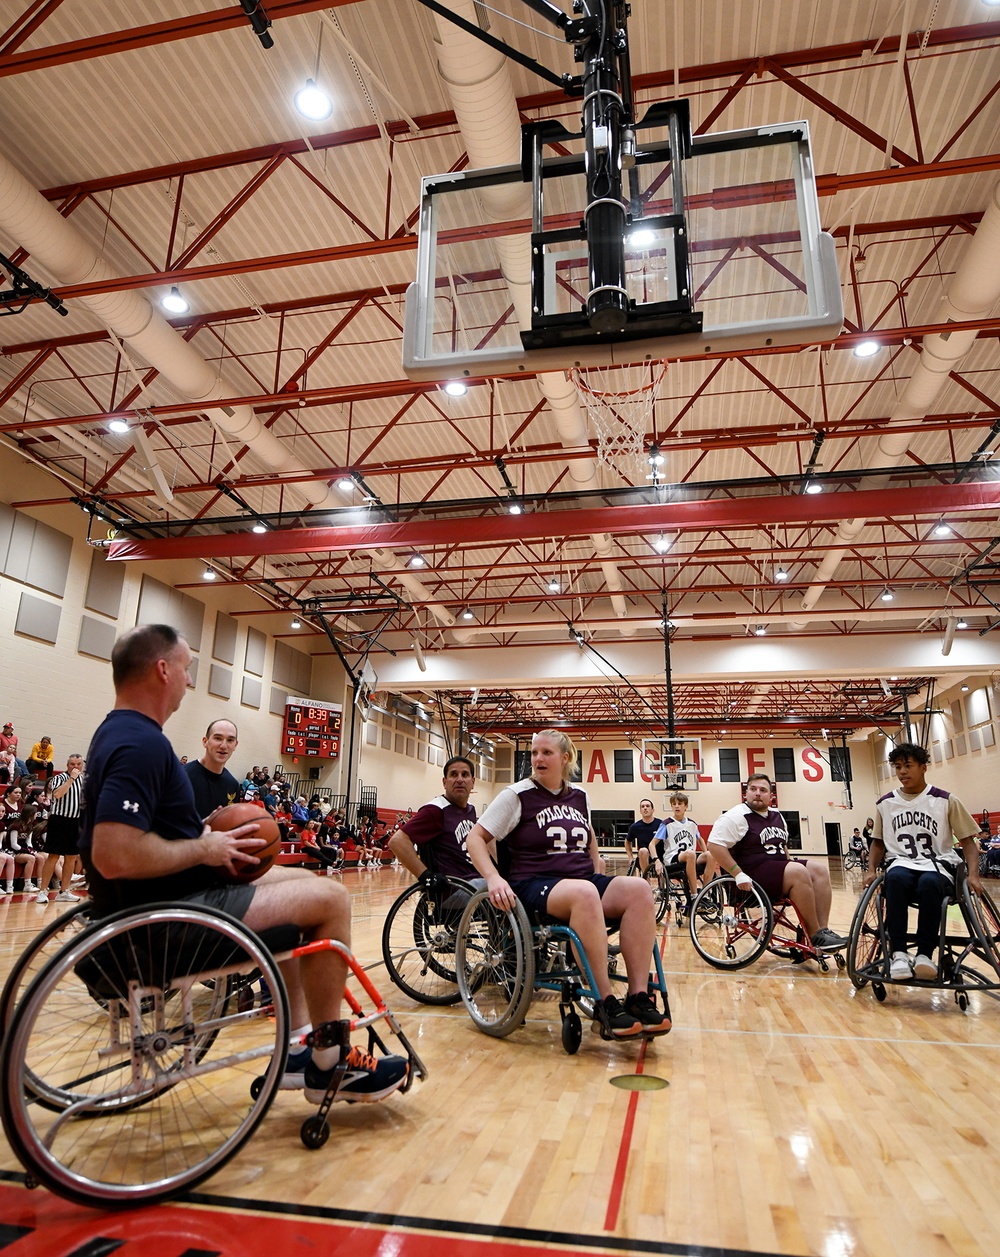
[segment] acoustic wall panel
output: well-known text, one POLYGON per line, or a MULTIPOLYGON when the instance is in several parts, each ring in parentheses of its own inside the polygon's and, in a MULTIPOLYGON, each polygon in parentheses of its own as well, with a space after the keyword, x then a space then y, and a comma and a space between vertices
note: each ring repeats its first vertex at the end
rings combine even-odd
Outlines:
POLYGON ((15 633, 52 644, 56 643, 61 614, 61 609, 59 605, 34 596, 22 591, 15 626, 15 633))
POLYGON ((284 717, 286 700, 288 696, 288 691, 279 686, 270 686, 269 713, 284 717))
POLYGON ((232 690, 232 672, 216 664, 211 664, 208 687, 209 694, 225 699, 230 699, 232 690))
POLYGON ((121 562, 109 562, 106 557, 106 551, 94 550, 91 557, 90 570, 84 604, 89 609, 116 619, 120 613, 122 593, 124 584, 125 564, 121 562))
POLYGON ((136 619, 136 624, 169 624, 183 635, 193 651, 200 650, 205 609, 201 602, 144 574, 142 581, 136 619))
POLYGON ((245 655, 245 670, 259 677, 263 676, 266 646, 266 634, 252 628, 248 628, 245 655))
POLYGON ((241 700, 243 705, 259 709, 261 704, 262 690, 262 682, 257 679, 249 677, 243 677, 241 700))
POLYGON ((82 615, 78 645, 78 653, 105 660, 110 660, 117 633, 115 625, 91 616, 82 615))
POLYGON ((238 628, 237 621, 220 610, 216 615, 212 654, 215 659, 231 665, 235 663, 238 628))

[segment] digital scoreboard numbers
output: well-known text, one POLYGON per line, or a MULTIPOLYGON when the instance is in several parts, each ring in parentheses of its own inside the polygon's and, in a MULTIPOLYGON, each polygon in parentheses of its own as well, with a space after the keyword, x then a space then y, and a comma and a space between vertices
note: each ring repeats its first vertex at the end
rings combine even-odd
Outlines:
POLYGON ((289 698, 286 703, 282 754, 310 758, 335 758, 339 756, 342 719, 342 707, 338 704, 317 703, 306 700, 289 698))

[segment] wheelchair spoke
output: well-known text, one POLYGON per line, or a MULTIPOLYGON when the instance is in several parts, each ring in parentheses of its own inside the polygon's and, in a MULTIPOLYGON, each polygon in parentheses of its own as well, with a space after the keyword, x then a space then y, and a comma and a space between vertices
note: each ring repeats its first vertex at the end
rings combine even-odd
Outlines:
POLYGON ((472 893, 472 887, 455 879, 453 893, 428 892, 418 883, 407 889, 393 904, 386 919, 382 936, 382 954, 391 980, 411 998, 425 1004, 444 1005, 458 1003, 460 998, 456 979, 455 940, 462 909, 472 893))
POLYGON ((772 923, 770 902, 755 885, 746 890, 736 887, 733 878, 723 877, 708 883, 695 898, 689 924, 692 941, 699 954, 711 965, 721 968, 740 968, 751 963, 761 955, 769 941, 772 923))

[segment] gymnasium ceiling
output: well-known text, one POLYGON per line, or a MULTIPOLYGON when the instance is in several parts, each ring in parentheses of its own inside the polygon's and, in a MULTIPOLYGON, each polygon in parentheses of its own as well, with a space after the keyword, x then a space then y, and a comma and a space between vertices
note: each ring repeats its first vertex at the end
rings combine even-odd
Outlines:
MULTIPOLYGON (((369 647, 374 668, 417 647, 436 656, 501 650, 515 681, 504 680, 529 725, 567 708, 517 664, 575 633, 602 654, 627 639, 661 660, 664 610, 676 651, 768 636, 788 646, 789 679, 745 688, 706 679, 677 687, 678 717, 719 730, 730 712, 755 729, 786 727, 797 709, 863 726, 862 706, 899 711, 868 659, 880 645, 990 633, 1000 617, 995 555, 1000 379, 1000 247, 977 277, 988 304, 957 318, 969 349, 946 367, 929 405, 913 409, 905 391, 929 337, 957 334, 939 305, 1000 182, 1000 9, 978 0, 837 0, 633 0, 630 28, 634 83, 640 106, 674 97, 677 73, 697 132, 808 119, 824 226, 835 238, 847 322, 835 343, 669 362, 645 438, 665 455, 659 488, 596 462, 596 435, 566 443, 536 378, 474 380, 464 398, 406 379, 400 365, 404 288, 413 277, 420 176, 465 168, 469 159, 449 88, 437 71, 436 18, 414 0, 265 1, 275 47, 265 52, 239 7, 182 0, 0 0, 1 153, 106 262, 91 267, 13 227, 0 178, 0 249, 65 301, 66 318, 38 302, 0 324, 0 439, 52 472, 49 497, 14 502, 29 509, 73 502, 93 515, 93 536, 158 541, 191 558, 191 588, 209 564, 221 584, 240 586, 253 621, 318 653, 329 651, 319 609, 355 668, 369 647), (97 310, 140 294, 154 308, 176 284, 191 312, 165 316, 213 386, 199 390, 144 355, 142 337, 114 336, 97 310), (796 676, 791 657, 802 638, 851 645, 851 668, 796 676), (305 77, 317 77, 335 97, 331 119, 307 124, 290 102, 305 77), (337 544, 304 528, 355 527, 337 544), (852 348, 873 337, 881 348, 864 360, 852 348), (419 575, 406 565, 415 549, 427 562, 419 575), (109 432, 110 417, 125 417, 129 432, 109 432)), ((478 6, 491 31, 560 73, 574 70, 571 49, 519 0, 478 6)), ((555 117, 574 127, 578 107, 517 63, 505 62, 522 120, 555 117)), ((600 729, 624 681, 609 673, 607 685, 565 720, 600 729)), ((633 681, 662 716, 665 699, 660 666, 633 681)), ((447 690, 433 673, 399 690, 447 690)))

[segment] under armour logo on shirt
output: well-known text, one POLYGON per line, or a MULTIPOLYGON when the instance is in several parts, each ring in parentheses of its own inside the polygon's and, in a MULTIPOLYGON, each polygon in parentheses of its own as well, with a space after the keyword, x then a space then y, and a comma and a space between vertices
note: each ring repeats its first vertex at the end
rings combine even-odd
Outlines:
POLYGON ((123 803, 123 809, 135 813, 137 813, 139 809, 139 802, 134 803, 126 800, 123 803))

